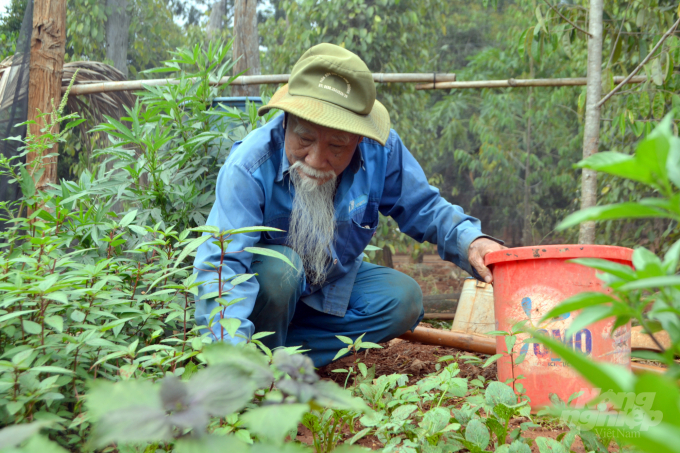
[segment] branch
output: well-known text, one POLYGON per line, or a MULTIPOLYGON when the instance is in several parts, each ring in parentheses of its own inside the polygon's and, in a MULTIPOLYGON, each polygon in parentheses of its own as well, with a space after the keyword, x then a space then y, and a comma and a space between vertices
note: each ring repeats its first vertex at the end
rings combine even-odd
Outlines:
POLYGON ((586 31, 582 29, 559 12, 559 10, 547 0, 542 0, 554 11, 563 19, 570 24, 576 29, 580 31, 588 36, 592 38, 592 35, 586 31))
POLYGON ((637 67, 619 84, 603 98, 596 104, 596 108, 599 108, 609 99, 625 84, 636 74, 643 68, 646 63, 647 63, 662 44, 675 30, 680 24, 680 18, 678 18, 668 31, 664 34, 654 47, 637 67))

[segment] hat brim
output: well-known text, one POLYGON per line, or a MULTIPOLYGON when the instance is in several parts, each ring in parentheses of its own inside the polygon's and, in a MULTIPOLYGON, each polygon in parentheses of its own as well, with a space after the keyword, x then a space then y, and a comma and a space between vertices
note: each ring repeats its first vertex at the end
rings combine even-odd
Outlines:
POLYGON ((389 135, 390 127, 390 120, 388 111, 377 99, 370 113, 366 115, 361 115, 328 102, 314 98, 300 95, 294 96, 288 92, 287 83, 274 94, 268 104, 259 108, 257 113, 261 116, 271 109, 279 109, 297 116, 313 123, 327 127, 352 133, 376 140, 384 146, 389 135))

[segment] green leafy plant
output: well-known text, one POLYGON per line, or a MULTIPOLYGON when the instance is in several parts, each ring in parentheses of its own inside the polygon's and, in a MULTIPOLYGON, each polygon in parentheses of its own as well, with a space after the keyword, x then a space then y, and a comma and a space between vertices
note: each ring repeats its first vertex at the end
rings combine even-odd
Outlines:
MULTIPOLYGON (((378 348, 382 348, 383 347, 375 343, 362 341, 362 339, 365 335, 364 333, 355 340, 345 336, 338 335, 337 338, 348 346, 339 350, 333 360, 336 360, 348 353, 352 353, 354 357, 354 361, 356 368, 352 367, 348 369, 337 369, 332 371, 336 373, 347 373, 347 377, 345 381, 345 387, 346 387, 350 377, 354 374, 360 373, 363 379, 371 379, 375 374, 375 369, 369 370, 366 365, 362 363, 358 355, 359 351, 378 348)), ((355 385, 360 384, 355 378, 355 385)))

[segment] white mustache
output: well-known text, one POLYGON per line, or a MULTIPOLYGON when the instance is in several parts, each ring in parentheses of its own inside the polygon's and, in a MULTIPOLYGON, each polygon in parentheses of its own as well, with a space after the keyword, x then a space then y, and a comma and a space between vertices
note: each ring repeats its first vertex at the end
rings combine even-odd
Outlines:
POLYGON ((325 172, 317 170, 309 166, 302 161, 298 161, 290 166, 290 171, 299 170, 303 173, 309 176, 320 179, 324 179, 333 178, 336 176, 334 171, 330 170, 325 172))

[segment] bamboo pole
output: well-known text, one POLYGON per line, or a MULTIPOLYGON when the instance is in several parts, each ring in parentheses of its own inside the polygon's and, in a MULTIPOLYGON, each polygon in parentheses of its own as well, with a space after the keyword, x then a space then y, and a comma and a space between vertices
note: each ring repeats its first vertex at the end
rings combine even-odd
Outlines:
MULTIPOLYGON (((74 85, 69 95, 79 95, 119 91, 132 91, 144 89, 144 86, 160 86, 181 83, 176 79, 150 79, 148 80, 141 80, 118 82, 104 82, 82 83, 74 85)), ((448 82, 455 81, 457 75, 451 74, 417 73, 376 73, 372 75, 376 83, 419 83, 431 81, 441 81, 448 82)), ((247 85, 278 84, 287 83, 289 79, 289 74, 280 74, 276 75, 268 75, 240 76, 231 81, 231 85, 247 85)), ((230 77, 224 77, 213 85, 223 85, 229 83, 230 77)), ((61 88, 64 93, 66 88, 61 88)))
MULTIPOLYGON (((495 80, 465 81, 446 82, 433 84, 432 83, 416 85, 416 90, 445 89, 459 89, 482 88, 505 88, 509 87, 513 88, 522 87, 547 87, 570 86, 585 86, 587 83, 587 77, 580 78, 567 78, 545 79, 517 79, 495 80)), ((627 81, 627 83, 643 83, 648 79, 644 76, 636 76, 627 81)), ((614 77, 614 84, 619 84, 624 81, 625 77, 621 76, 614 77)))
POLYGON ((487 354, 491 355, 496 354, 496 339, 488 336, 476 334, 449 331, 420 327, 416 327, 414 331, 410 331, 398 337, 408 341, 413 341, 426 344, 437 345, 452 347, 463 350, 487 354))

